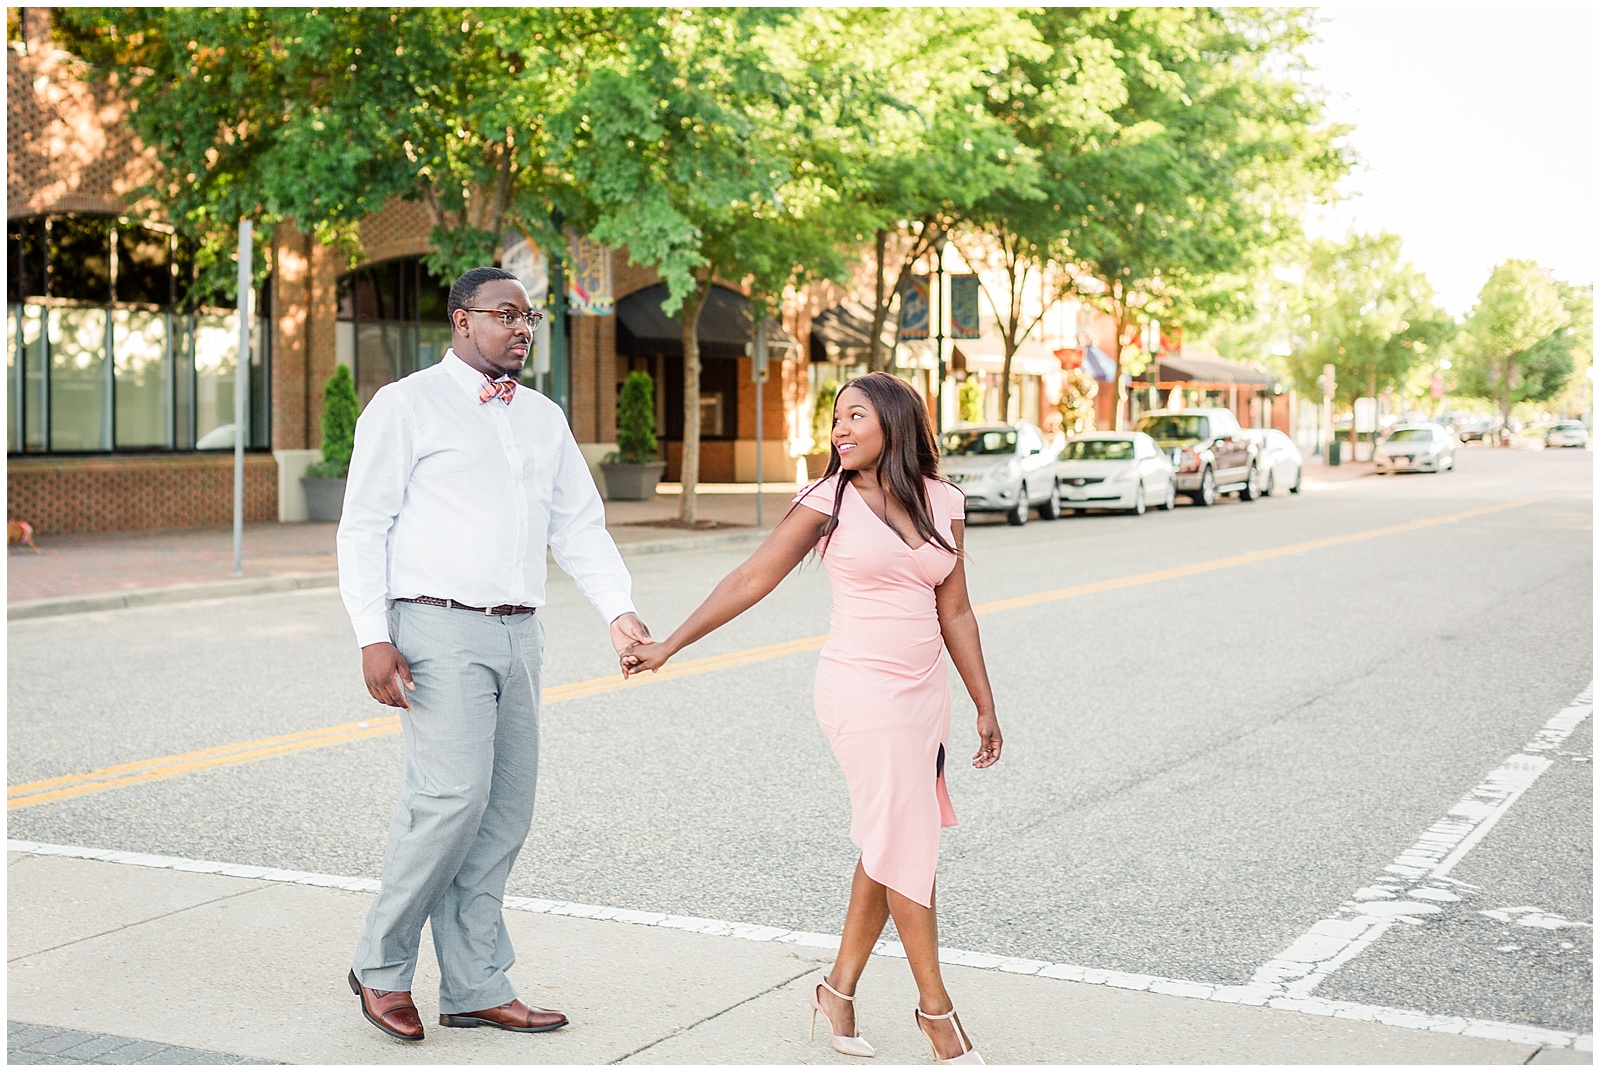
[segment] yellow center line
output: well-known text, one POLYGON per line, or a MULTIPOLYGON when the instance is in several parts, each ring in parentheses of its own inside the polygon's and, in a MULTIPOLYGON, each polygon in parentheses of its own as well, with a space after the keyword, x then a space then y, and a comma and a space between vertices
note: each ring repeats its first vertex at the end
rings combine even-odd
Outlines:
MULTIPOLYGON (((9 786, 7 811, 78 796, 157 781, 186 774, 394 733, 401 728, 397 714, 107 767, 88 772, 9 786)), ((1545 497, 1537 496, 1343 535, 1321 538, 1174 567, 1044 591, 975 605, 977 615, 1030 607, 1096 593, 1167 581, 1355 542, 1399 534, 1529 505, 1545 497)), ((549 687, 540 694, 544 705, 756 663, 821 648, 826 637, 816 636, 675 663, 652 675, 623 679, 617 676, 549 687)))

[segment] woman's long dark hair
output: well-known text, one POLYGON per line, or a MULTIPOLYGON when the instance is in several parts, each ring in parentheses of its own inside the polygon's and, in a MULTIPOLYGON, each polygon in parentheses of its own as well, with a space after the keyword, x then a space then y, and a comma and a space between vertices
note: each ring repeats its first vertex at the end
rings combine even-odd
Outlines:
MULTIPOLYGON (((836 399, 853 387, 866 395, 879 420, 884 443, 876 471, 880 485, 909 516, 918 535, 953 554, 961 553, 936 530, 927 495, 925 479, 940 480, 937 445, 923 402, 909 384, 888 372, 874 372, 848 381, 837 393, 836 399)), ((838 481, 825 536, 831 535, 838 523, 844 490, 854 471, 849 471, 838 481)), ((842 471, 841 458, 830 434, 830 460, 824 475, 813 487, 842 471)))

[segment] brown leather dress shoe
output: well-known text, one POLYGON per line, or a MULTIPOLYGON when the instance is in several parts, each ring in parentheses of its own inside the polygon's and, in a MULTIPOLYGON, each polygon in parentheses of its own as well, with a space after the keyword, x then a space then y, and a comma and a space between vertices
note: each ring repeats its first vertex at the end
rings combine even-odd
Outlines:
POLYGON ((470 1028, 488 1026, 510 1031, 533 1033, 548 1031, 561 1027, 568 1023, 567 1017, 559 1012, 529 1007, 517 998, 510 1002, 491 1009, 459 1014, 442 1014, 439 1019, 441 1026, 470 1028))
POLYGON ((361 986, 352 968, 348 977, 350 987, 360 1000, 363 1014, 367 1020, 386 1034, 401 1041, 421 1041, 425 1036, 419 1013, 408 992, 371 989, 361 986))

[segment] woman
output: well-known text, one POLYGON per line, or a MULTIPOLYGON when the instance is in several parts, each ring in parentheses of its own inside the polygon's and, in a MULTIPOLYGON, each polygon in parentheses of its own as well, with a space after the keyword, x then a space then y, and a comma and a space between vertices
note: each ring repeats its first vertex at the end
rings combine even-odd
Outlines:
POLYGON ((983 769, 999 760, 1002 742, 966 585, 962 557, 964 498, 958 488, 938 478, 937 451, 922 403, 909 384, 878 371, 850 382, 836 396, 828 474, 796 497, 795 504, 754 555, 722 580, 700 607, 665 641, 631 647, 621 656, 624 674, 658 670, 675 653, 723 625, 762 599, 814 548, 820 552, 833 592, 833 615, 816 676, 815 697, 818 719, 844 771, 852 803, 851 838, 860 849, 838 959, 811 995, 813 1038, 817 1012, 827 1018, 836 1051, 869 1058, 874 1049, 857 1034, 853 1003, 856 983, 889 916, 893 916, 920 994, 914 1020, 940 1062, 983 1063, 956 1017, 939 969, 933 883, 941 827, 956 825, 943 777, 951 708, 943 654, 947 649, 976 706, 979 747, 972 764, 983 769))

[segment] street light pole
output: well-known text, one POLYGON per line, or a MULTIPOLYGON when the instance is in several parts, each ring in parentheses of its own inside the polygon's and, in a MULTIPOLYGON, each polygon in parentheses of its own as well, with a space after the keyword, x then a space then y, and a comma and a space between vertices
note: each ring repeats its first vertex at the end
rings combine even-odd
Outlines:
POLYGON ((242 530, 244 506, 244 450, 251 351, 251 306, 253 274, 253 220, 241 218, 238 235, 238 260, 237 299, 239 328, 234 405, 235 414, 234 431, 233 572, 235 576, 242 576, 242 530))

